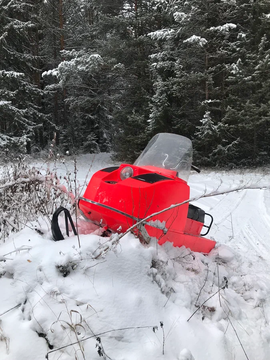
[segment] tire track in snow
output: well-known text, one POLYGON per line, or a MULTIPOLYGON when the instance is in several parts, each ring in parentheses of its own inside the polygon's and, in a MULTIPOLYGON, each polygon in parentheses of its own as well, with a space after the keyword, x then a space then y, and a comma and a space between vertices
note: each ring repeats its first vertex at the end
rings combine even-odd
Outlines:
MULTIPOLYGON (((219 242, 228 242, 228 233, 231 233, 230 238, 234 237, 234 218, 239 216, 238 212, 239 207, 241 207, 247 195, 247 190, 243 190, 240 194, 238 191, 237 196, 233 193, 215 196, 207 199, 209 212, 214 218, 214 222, 210 231, 209 235, 219 242)), ((198 205, 202 205, 202 201, 198 205)), ((204 200, 203 198, 199 201, 204 200)))
POLYGON ((253 261, 258 261, 258 257, 270 260, 270 219, 265 202, 265 190, 245 190, 245 193, 237 203, 230 215, 230 219, 225 219, 224 222, 220 222, 218 231, 215 233, 215 237, 218 242, 220 237, 222 243, 228 243, 232 246, 245 252, 250 250, 255 252, 254 257, 250 255, 253 261), (230 239, 224 238, 223 233, 228 231, 230 225, 232 234, 230 239), (227 224, 229 220, 231 224, 227 224))
POLYGON ((268 210, 265 201, 266 191, 260 191, 256 199, 257 206, 254 208, 253 215, 250 219, 246 226, 241 230, 245 238, 252 248, 260 255, 264 258, 270 258, 270 216, 267 210, 268 210))
POLYGON ((243 190, 242 192, 241 190, 241 195, 238 196, 235 202, 235 198, 234 194, 228 194, 222 195, 223 197, 224 198, 220 199, 219 203, 215 205, 212 209, 212 210, 215 214, 216 211, 216 216, 218 216, 218 212, 222 214, 220 218, 215 222, 217 226, 222 223, 230 217, 238 208, 243 203, 244 199, 247 195, 247 190, 243 190), (217 207, 220 207, 216 210, 216 209, 217 207))
POLYGON ((212 228, 210 232, 210 236, 214 238, 218 243, 230 243, 236 236, 235 232, 240 227, 239 220, 238 220, 242 213, 241 209, 245 200, 247 196, 246 190, 241 192, 241 194, 238 193, 237 197, 232 193, 224 195, 216 205, 212 208, 211 213, 214 218, 214 222, 212 228))
MULTIPOLYGON (((236 199, 240 196, 237 196, 233 193, 226 194, 222 194, 222 192, 230 191, 234 188, 238 188, 247 182, 243 180, 243 176, 227 174, 216 173, 218 174, 209 174, 212 176, 206 175, 199 178, 200 174, 197 177, 193 176, 190 184, 191 190, 191 197, 196 196, 202 195, 202 196, 206 193, 216 192, 220 192, 220 195, 216 195, 212 197, 199 199, 197 202, 207 207, 207 211, 214 211, 215 216, 219 216, 219 211, 216 212, 221 206, 222 210, 222 214, 224 211, 224 207, 228 208, 227 215, 225 213, 220 221, 223 221, 234 210, 231 199, 236 199), (225 180, 222 176, 226 176, 225 180), (228 206, 226 206, 226 202, 228 202, 228 206)), ((242 194, 239 191, 238 194, 242 194)))
POLYGON ((265 210, 270 220, 270 190, 268 189, 265 190, 264 202, 265 210))
POLYGON ((198 195, 205 192, 206 188, 208 193, 219 188, 220 192, 233 189, 242 185, 254 183, 258 185, 258 190, 243 190, 231 193, 198 200, 196 205, 200 206, 212 214, 214 218, 214 222, 211 230, 209 236, 213 238, 219 243, 228 243, 239 249, 239 246, 256 250, 257 254, 263 257, 264 253, 270 253, 270 234, 270 217, 270 191, 261 189, 260 183, 267 183, 267 178, 264 174, 249 173, 248 177, 244 174, 235 175, 228 174, 213 176, 212 180, 208 177, 213 175, 212 174, 201 177, 197 176, 192 178, 191 188, 194 195, 198 195))

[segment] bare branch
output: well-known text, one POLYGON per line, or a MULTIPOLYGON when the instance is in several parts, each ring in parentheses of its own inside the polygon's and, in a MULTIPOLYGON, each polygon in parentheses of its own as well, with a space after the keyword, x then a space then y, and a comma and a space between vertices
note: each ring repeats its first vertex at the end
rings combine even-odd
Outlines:
MULTIPOLYGON (((118 331, 122 331, 138 329, 147 329, 152 328, 150 329, 158 328, 155 326, 140 326, 136 327, 130 327, 115 329, 108 330, 98 334, 92 335, 80 340, 80 342, 83 342, 89 339, 99 337, 108 333, 118 331)), ((66 345, 58 348, 57 348, 48 352, 47 353, 45 357, 47 359, 49 359, 49 355, 54 352, 61 350, 70 346, 72 346, 78 343, 78 341, 66 345)))
POLYGON ((270 189, 270 185, 268 186, 260 186, 251 184, 249 185, 244 185, 234 188, 222 191, 218 190, 218 189, 213 191, 209 193, 205 193, 194 197, 184 201, 180 203, 174 204, 160 211, 153 213, 150 215, 142 219, 133 225, 129 228, 123 233, 119 235, 115 238, 115 234, 111 239, 113 245, 117 243, 123 237, 140 225, 145 223, 146 222, 150 219, 158 215, 167 211, 178 207, 190 202, 199 200, 199 199, 211 197, 215 196, 228 194, 234 192, 246 190, 261 190, 270 189))
POLYGON ((0 314, 0 316, 1 316, 11 311, 16 308, 17 308, 21 306, 21 303, 20 303, 15 306, 11 308, 0 314))
POLYGON ((219 288, 216 292, 209 297, 195 310, 187 320, 187 323, 197 312, 197 311, 201 309, 204 304, 218 293, 224 288, 219 288))

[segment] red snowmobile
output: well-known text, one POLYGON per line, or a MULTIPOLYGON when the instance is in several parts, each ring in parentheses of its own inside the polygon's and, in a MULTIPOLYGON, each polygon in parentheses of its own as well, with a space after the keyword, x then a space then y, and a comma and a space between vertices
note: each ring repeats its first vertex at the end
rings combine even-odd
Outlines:
MULTIPOLYGON (((92 177, 83 196, 78 200, 78 206, 84 217, 107 230, 106 232, 122 233, 141 220, 174 204, 185 203, 178 207, 173 208, 155 215, 135 228, 134 232, 141 240, 148 242, 153 238, 157 239, 160 246, 168 241, 179 247, 184 246, 198 252, 208 253, 215 247, 215 241, 205 238, 211 227, 213 220, 212 216, 201 209, 189 203, 190 189, 187 182, 191 168, 199 169, 192 166, 192 142, 188 138, 178 135, 167 133, 160 133, 153 137, 134 164, 122 164, 118 166, 105 168, 95 173, 92 177), (206 225, 205 218, 209 218, 206 225), (205 228, 204 234, 200 232, 205 228)), ((54 214, 52 222, 52 232, 55 240, 60 240, 64 238, 58 223, 58 214, 63 211, 66 218, 66 230, 68 235, 68 220, 70 221, 73 231, 76 235, 76 230, 68 210, 60 207, 54 214)))

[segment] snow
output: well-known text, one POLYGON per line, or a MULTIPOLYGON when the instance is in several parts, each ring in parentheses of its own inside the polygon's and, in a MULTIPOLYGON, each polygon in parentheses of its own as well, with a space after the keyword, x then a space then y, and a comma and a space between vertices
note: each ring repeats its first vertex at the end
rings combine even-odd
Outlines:
POLYGON ((207 44, 207 40, 205 38, 195 35, 193 35, 187 39, 182 42, 187 43, 191 43, 198 44, 202 47, 207 44))
MULTIPOLYGON (((270 356, 270 238, 270 190, 266 188, 269 184, 270 176, 268 171, 257 170, 242 172, 203 171, 190 177, 191 197, 196 198, 206 193, 216 191, 222 192, 246 186, 250 189, 201 198, 194 203, 215 217, 209 236, 217 241, 217 247, 207 256, 183 248, 174 248, 169 243, 159 246, 152 240, 149 245, 143 245, 130 233, 112 246, 110 239, 91 234, 80 235, 80 248, 77 237, 72 236, 64 241, 54 242, 46 219, 39 219, 38 226, 44 231, 42 235, 28 227, 10 236, 0 247, 0 360, 38 360, 47 358, 51 360, 91 359, 208 360, 242 360, 249 359, 268 360, 270 356)), ((78 170, 77 179, 82 190, 94 171, 111 164, 108 155, 80 156, 75 164, 78 170)), ((70 157, 64 162, 56 162, 50 165, 63 175, 74 168, 74 163, 70 157)), ((43 171, 41 163, 35 163, 35 167, 43 171)))
POLYGON ((236 63, 233 63, 229 65, 227 65, 227 69, 233 74, 237 74, 240 73, 241 70, 240 70, 242 63, 241 59, 239 58, 236 63))
POLYGON ((186 13, 182 12, 175 12, 173 15, 174 18, 176 22, 177 22, 181 23, 182 21, 187 19, 188 17, 188 15, 186 13))
POLYGON ((71 69, 75 69, 77 73, 81 71, 93 71, 98 66, 103 64, 103 58, 98 54, 89 54, 83 50, 79 51, 72 50, 70 51, 62 51, 63 55, 70 57, 75 57, 70 60, 64 60, 60 63, 56 69, 49 70, 42 73, 42 77, 51 76, 55 76, 65 81, 68 77, 68 73, 71 69))
POLYGON ((160 29, 162 30, 153 31, 155 32, 148 33, 148 35, 151 39, 156 40, 170 39, 175 32, 173 29, 160 29))
POLYGON ((238 26, 237 25, 232 23, 226 23, 226 24, 219 26, 215 27, 211 27, 210 30, 219 31, 222 33, 226 33, 225 34, 229 32, 229 30, 234 29, 238 26))
POLYGON ((1 100, 0 102, 0 106, 3 106, 11 104, 11 101, 5 101, 1 100))
POLYGON ((14 71, 9 71, 1 70, 0 73, 0 77, 1 77, 5 78, 3 77, 14 78, 23 77, 25 76, 24 73, 22 73, 14 71))
POLYGON ((42 77, 48 76, 52 75, 50 76, 55 76, 57 77, 59 73, 57 69, 52 69, 54 70, 49 70, 42 73, 42 77))

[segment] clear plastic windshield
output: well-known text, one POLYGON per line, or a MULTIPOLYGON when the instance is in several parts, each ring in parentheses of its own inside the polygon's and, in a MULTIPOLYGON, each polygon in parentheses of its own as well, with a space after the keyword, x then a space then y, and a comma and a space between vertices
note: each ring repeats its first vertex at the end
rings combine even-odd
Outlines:
POLYGON ((149 165, 157 167, 175 171, 178 173, 178 177, 186 181, 187 181, 189 176, 192 162, 192 144, 191 140, 183 136, 174 134, 166 133, 161 133, 154 136, 150 141, 142 153, 135 162, 134 165, 139 166, 149 166, 149 165))

